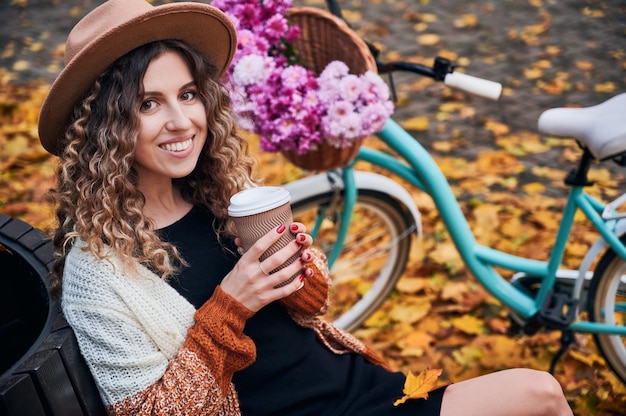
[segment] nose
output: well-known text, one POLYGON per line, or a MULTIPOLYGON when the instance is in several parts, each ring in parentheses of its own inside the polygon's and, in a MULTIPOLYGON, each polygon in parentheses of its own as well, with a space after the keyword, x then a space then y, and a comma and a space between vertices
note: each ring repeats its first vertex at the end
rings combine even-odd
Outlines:
POLYGON ((187 115, 186 110, 184 106, 183 106, 178 102, 170 106, 166 128, 171 131, 186 130, 192 127, 192 123, 190 117, 187 115))

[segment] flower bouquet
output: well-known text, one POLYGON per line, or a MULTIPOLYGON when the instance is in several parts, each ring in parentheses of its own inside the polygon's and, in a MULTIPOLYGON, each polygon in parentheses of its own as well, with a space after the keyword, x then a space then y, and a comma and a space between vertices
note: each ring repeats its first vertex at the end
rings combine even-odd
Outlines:
POLYGON ((261 148, 265 151, 282 152, 289 160, 305 169, 330 169, 344 166, 355 157, 364 138, 381 130, 393 110, 388 87, 377 74, 374 60, 364 42, 341 20, 322 10, 304 7, 292 8, 291 0, 214 0, 213 5, 227 13, 237 27, 239 38, 238 49, 229 71, 236 109, 243 127, 259 135, 261 148))

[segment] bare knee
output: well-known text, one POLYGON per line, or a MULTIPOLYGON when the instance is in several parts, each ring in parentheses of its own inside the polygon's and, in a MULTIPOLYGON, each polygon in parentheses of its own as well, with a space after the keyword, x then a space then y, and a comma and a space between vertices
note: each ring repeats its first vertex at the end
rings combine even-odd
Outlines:
POLYGON ((536 406, 536 415, 572 416, 572 411, 567 402, 564 396, 562 388, 556 379, 548 372, 526 369, 509 370, 519 372, 520 378, 524 380, 524 389, 527 396, 536 406))
POLYGON ((528 369, 510 369, 489 374, 450 385, 444 394, 441 411, 442 416, 460 415, 487 416, 572 416, 572 412, 565 398, 561 387, 555 378, 546 372, 528 369))

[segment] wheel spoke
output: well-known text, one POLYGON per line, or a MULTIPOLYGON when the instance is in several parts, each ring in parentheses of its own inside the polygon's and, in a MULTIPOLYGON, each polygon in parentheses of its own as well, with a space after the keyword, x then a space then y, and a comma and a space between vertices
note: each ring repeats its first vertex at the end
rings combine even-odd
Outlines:
MULTIPOLYGON (((401 207, 387 196, 378 192, 359 191, 356 203, 343 247, 332 268, 331 306, 325 318, 345 329, 351 330, 357 327, 386 299, 404 270, 411 244, 410 234, 417 227, 404 215, 401 207)), ((316 222, 321 207, 328 207, 335 194, 324 194, 293 204, 295 221, 303 222, 309 230, 316 222)), ((317 220, 319 227, 317 235, 314 240, 314 244, 328 254, 334 247, 341 220, 341 210, 331 212, 332 219, 317 220)), ((342 201, 333 200, 336 207, 343 207, 342 201)))
MULTIPOLYGON (((599 262, 590 285, 588 299, 588 311, 590 321, 599 322, 622 327, 626 324, 626 262, 609 249, 603 256, 599 262)), ((613 334, 595 333, 594 338, 600 351, 606 360, 609 366, 624 383, 626 383, 626 337, 613 334)))

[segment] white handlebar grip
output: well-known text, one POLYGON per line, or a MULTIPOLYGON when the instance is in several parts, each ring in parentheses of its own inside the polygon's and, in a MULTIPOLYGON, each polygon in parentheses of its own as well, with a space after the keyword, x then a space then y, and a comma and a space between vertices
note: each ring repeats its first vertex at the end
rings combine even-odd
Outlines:
POLYGON ((496 82, 472 76, 463 73, 453 72, 446 75, 444 82, 448 86, 460 89, 472 94, 496 101, 500 97, 502 89, 502 85, 496 82))

